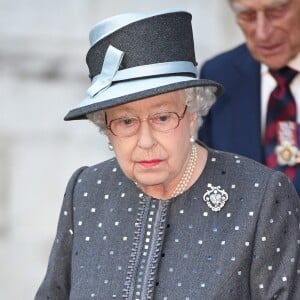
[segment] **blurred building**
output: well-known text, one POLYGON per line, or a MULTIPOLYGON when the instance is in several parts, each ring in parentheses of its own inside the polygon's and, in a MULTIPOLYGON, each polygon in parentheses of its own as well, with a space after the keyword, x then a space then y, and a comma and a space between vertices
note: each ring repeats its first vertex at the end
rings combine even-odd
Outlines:
POLYGON ((66 183, 75 169, 83 165, 90 165, 110 157, 114 154, 108 150, 105 137, 99 134, 94 126, 86 121, 63 122, 63 118, 67 111, 83 98, 85 91, 89 84, 85 62, 85 55, 88 49, 88 33, 92 25, 104 18, 124 12, 170 10, 179 8, 192 12, 197 59, 200 64, 204 59, 233 46, 241 40, 241 35, 234 23, 227 1, 213 0, 166 0, 157 2, 148 0, 140 1, 66 0, 62 1, 28 0, 11 1, 7 0, 0 0, 0 104, 1 108, 0 131, 0 299, 19 300, 33 299, 34 294, 45 274, 49 252, 55 233, 59 211, 66 183))

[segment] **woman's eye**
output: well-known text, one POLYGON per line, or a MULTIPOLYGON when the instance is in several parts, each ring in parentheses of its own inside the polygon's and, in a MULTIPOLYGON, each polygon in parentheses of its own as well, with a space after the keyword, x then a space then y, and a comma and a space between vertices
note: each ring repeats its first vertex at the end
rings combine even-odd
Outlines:
POLYGON ((167 122, 170 118, 170 114, 158 114, 160 115, 156 115, 154 120, 156 121, 154 122, 161 122, 159 123, 167 122))
POLYGON ((121 119, 123 120, 121 121, 123 125, 127 126, 132 125, 135 123, 136 119, 132 118, 123 118, 125 119, 121 119))

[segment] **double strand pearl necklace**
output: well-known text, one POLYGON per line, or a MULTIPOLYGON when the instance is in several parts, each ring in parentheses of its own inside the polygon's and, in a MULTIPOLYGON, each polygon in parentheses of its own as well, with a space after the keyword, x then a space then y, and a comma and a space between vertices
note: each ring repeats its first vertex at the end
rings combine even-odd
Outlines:
POLYGON ((192 176, 197 163, 198 153, 196 144, 193 144, 192 147, 191 153, 188 164, 180 181, 173 192, 172 193, 171 198, 178 196, 178 195, 183 193, 187 188, 192 176))

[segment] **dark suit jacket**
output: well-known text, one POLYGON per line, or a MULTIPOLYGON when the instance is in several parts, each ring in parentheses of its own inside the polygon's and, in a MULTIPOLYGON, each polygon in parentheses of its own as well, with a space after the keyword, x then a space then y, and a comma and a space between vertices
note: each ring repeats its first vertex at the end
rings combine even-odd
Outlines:
POLYGON ((246 46, 244 44, 228 52, 222 54, 206 62, 201 69, 200 77, 214 80, 224 85, 225 91, 223 95, 219 97, 216 103, 211 110, 199 132, 199 139, 203 141, 209 146, 218 149, 236 153, 252 158, 259 162, 263 162, 263 154, 261 144, 260 98, 260 64, 253 59, 246 46))

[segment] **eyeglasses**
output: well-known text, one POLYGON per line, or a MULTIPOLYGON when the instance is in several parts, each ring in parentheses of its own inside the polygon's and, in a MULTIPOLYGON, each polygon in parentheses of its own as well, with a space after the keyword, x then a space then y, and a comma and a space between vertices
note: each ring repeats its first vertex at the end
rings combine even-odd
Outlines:
POLYGON ((111 120, 106 127, 109 130, 116 136, 123 137, 127 137, 135 135, 138 131, 140 127, 142 121, 147 121, 150 126, 154 131, 163 132, 167 132, 178 127, 181 120, 183 119, 187 109, 186 105, 183 112, 180 116, 175 112, 164 112, 152 114, 145 119, 141 119, 137 116, 123 117, 111 120))
POLYGON ((247 23, 254 22, 257 20, 258 14, 263 15, 265 19, 270 21, 275 20, 279 20, 277 19, 282 18, 285 16, 289 9, 289 4, 291 4, 287 1, 284 3, 280 3, 273 5, 265 7, 261 12, 257 9, 248 9, 243 7, 235 6, 233 3, 233 8, 237 17, 237 18, 240 22, 247 23))

